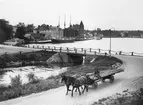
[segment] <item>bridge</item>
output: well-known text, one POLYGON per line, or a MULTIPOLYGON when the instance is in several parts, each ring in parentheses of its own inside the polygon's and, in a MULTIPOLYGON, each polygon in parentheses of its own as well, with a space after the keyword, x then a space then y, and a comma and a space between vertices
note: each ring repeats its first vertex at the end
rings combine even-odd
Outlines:
POLYGON ((143 53, 129 52, 118 51, 106 50, 100 49, 86 48, 77 48, 73 47, 75 48, 65 47, 61 47, 51 46, 37 45, 26 45, 23 47, 32 48, 39 49, 51 52, 62 52, 70 54, 82 55, 86 56, 87 55, 102 55, 109 56, 110 54, 113 55, 118 55, 133 56, 139 56, 143 57, 143 53))

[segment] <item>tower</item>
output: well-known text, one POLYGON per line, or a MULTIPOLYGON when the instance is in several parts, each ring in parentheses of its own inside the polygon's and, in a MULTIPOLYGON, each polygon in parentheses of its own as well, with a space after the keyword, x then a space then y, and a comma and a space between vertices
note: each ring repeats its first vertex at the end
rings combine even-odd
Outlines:
POLYGON ((84 25, 82 21, 81 20, 79 28, 80 30, 84 30, 84 25))
POLYGON ((69 27, 72 27, 71 22, 71 14, 70 16, 70 22, 69 27))
POLYGON ((58 26, 60 29, 60 17, 59 15, 58 26))
POLYGON ((82 37, 84 34, 84 25, 82 21, 81 20, 79 27, 79 33, 82 37))
POLYGON ((66 27, 66 14, 64 17, 64 30, 66 27))

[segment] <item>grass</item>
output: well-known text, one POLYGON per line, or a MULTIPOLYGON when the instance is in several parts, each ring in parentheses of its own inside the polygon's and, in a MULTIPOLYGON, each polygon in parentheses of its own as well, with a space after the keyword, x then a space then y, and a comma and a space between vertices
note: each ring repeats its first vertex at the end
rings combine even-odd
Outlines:
POLYGON ((15 76, 17 77, 11 78, 11 85, 8 87, 2 86, 1 85, 0 90, 3 89, 0 93, 0 101, 8 100, 9 99, 16 98, 22 96, 28 95, 33 93, 37 93, 42 91, 46 91, 50 89, 57 88, 63 85, 60 81, 60 77, 61 77, 60 75, 56 76, 52 76, 44 80, 39 79, 35 77, 35 75, 31 73, 27 76, 29 76, 29 81, 30 79, 29 83, 25 84, 22 84, 21 79, 21 78, 19 75, 15 76), (36 78, 36 80, 34 79, 36 78))
POLYGON ((138 89, 140 90, 134 91, 130 91, 126 90, 122 92, 124 93, 119 94, 121 93, 116 93, 116 96, 112 96, 105 98, 101 98, 103 99, 98 100, 98 102, 95 102, 91 105, 142 105, 143 103, 143 88, 138 89))
POLYGON ((1 54, 0 57, 0 68, 9 67, 14 67, 33 65, 44 65, 45 67, 46 63, 46 60, 50 58, 54 53, 52 52, 48 52, 47 54, 47 51, 35 51, 33 52, 26 52, 10 53, 9 54, 7 53, 1 54), (34 64, 33 62, 34 60, 34 64))
POLYGON ((85 65, 81 65, 70 67, 67 72, 67 74, 74 75, 75 74, 79 75, 83 75, 87 73, 91 73, 95 71, 95 68, 100 70, 104 70, 111 69, 111 66, 116 63, 117 63, 117 62, 122 64, 123 62, 120 60, 114 57, 104 56, 96 56, 96 58, 94 62, 92 63, 86 63, 85 65))

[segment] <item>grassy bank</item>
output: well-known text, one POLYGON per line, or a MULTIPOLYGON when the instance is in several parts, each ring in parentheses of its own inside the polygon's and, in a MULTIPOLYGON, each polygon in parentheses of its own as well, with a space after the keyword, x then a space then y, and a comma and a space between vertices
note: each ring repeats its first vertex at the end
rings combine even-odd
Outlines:
POLYGON ((68 74, 72 75, 77 74, 82 75, 87 73, 91 73, 95 71, 95 68, 100 70, 101 71, 110 69, 114 69, 115 68, 111 66, 117 63, 120 63, 122 66, 123 62, 121 60, 114 57, 104 56, 88 56, 87 55, 86 60, 84 65, 79 65, 68 68, 68 70, 66 74, 68 75, 68 74), (95 59, 92 63, 90 62, 94 57, 95 59))
POLYGON ((130 91, 126 90, 122 92, 124 93, 119 94, 121 93, 116 93, 116 95, 105 98, 100 99, 98 102, 95 102, 91 105, 143 105, 143 88, 138 89, 140 90, 134 91, 130 91))
POLYGON ((19 67, 23 66, 36 65, 46 65, 46 60, 47 60, 54 54, 55 54, 54 52, 40 51, 35 51, 31 52, 21 52, 9 54, 5 53, 1 55, 0 56, 0 68, 11 67, 19 67))
POLYGON ((13 78, 11 78, 11 82, 10 86, 6 87, 4 86, 0 86, 0 101, 8 100, 9 99, 16 98, 22 96, 28 95, 33 93, 37 93, 42 91, 46 91, 50 89, 57 88, 63 85, 60 81, 61 75, 61 74, 57 76, 53 76, 48 78, 44 80, 37 78, 34 74, 30 74, 28 75, 29 81, 30 82, 26 84, 22 84, 21 77, 19 75, 13 78))

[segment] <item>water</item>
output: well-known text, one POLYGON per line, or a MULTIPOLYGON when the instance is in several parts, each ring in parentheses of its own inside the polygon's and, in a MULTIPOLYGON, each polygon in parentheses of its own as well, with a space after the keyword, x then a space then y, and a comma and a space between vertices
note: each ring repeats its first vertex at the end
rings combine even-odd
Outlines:
MULTIPOLYGON (((143 43, 143 39, 139 38, 111 38, 111 50, 116 51, 130 52, 143 53, 143 48, 142 50, 141 46, 143 43)), ((45 44, 39 44, 37 45, 44 46, 50 46, 63 47, 67 47, 74 48, 72 47, 81 48, 90 48, 99 49, 108 50, 110 49, 109 45, 110 47, 110 38, 104 38, 101 40, 91 40, 83 41, 79 41, 72 43, 55 44, 49 44, 51 43, 45 44)), ((36 46, 35 44, 31 44, 30 46, 31 46, 35 45, 36 46)))

